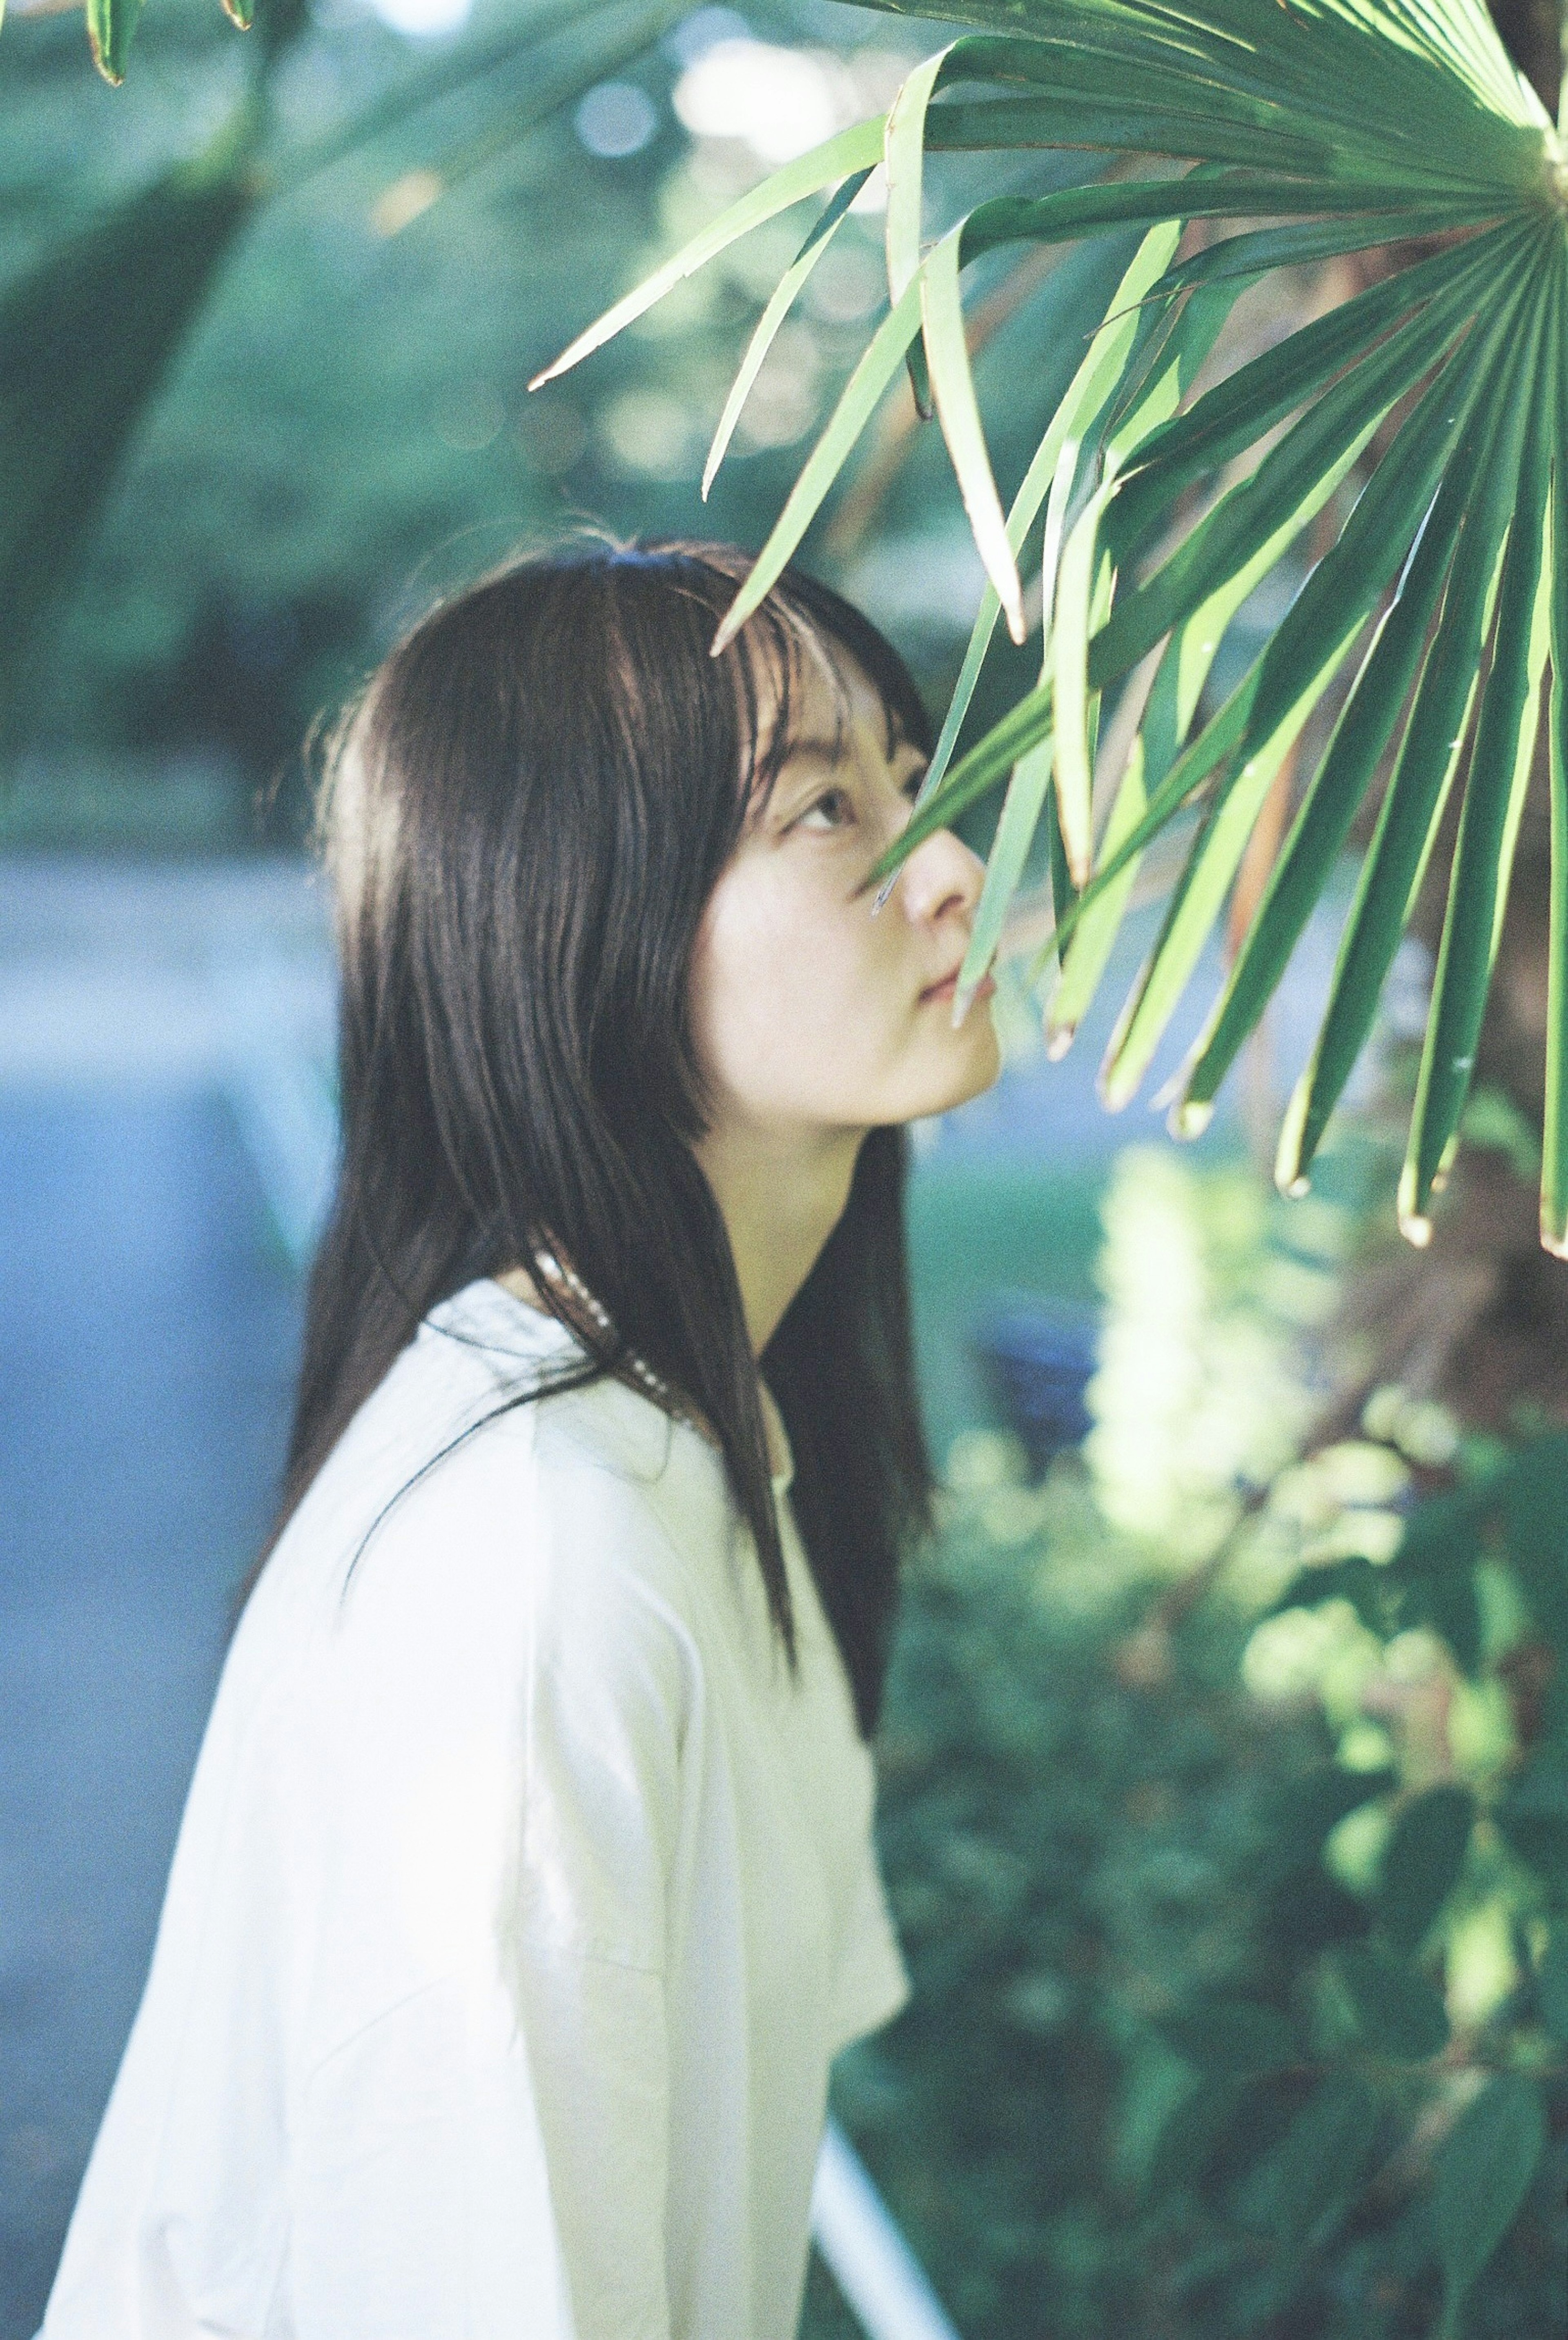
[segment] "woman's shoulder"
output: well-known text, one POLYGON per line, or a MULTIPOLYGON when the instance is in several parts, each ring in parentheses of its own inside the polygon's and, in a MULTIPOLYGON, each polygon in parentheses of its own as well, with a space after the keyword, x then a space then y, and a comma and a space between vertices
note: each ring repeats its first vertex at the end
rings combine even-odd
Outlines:
POLYGON ((702 1442, 640 1393, 610 1378, 551 1390, 583 1361, 571 1333, 486 1279, 441 1303, 354 1418, 296 1513, 274 1557, 279 1575, 331 1600, 334 1632, 352 1631, 351 1611, 370 1626, 411 1636, 450 1628, 455 1611, 490 1620, 500 1631, 522 1601, 534 1619, 633 1604, 684 1611, 691 1606, 694 1575, 724 1543, 728 1513, 721 1474, 702 1442))
POLYGON ((625 1541, 672 1533, 682 1548, 693 1549, 724 1530, 728 1510, 726 1483, 718 1454, 688 1423, 673 1417, 646 1393, 610 1374, 578 1381, 585 1354, 568 1329, 487 1278, 467 1287, 428 1317, 411 1354, 411 1370, 417 1374, 422 1352, 430 1364, 440 1344, 455 1342, 467 1353, 460 1373, 495 1393, 495 1410, 488 1420, 481 1410, 471 1469, 476 1476, 526 1470, 535 1506, 571 1530, 582 1554, 600 1548, 611 1557, 625 1541), (492 1428, 497 1434, 493 1446, 483 1445, 492 1428))

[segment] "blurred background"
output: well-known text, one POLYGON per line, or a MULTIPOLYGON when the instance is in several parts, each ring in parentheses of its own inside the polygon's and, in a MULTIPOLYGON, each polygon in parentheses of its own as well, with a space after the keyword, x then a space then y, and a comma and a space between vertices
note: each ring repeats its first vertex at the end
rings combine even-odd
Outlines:
MULTIPOLYGON (((285 1439, 304 1268, 333 1169, 333 981, 326 898, 308 857, 312 731, 436 594, 570 524, 762 541, 883 296, 875 178, 777 342, 706 505, 702 457, 748 334, 805 229, 799 213, 758 232, 575 372, 529 397, 528 378, 655 262, 772 167, 884 104, 944 26, 819 0, 690 9, 662 0, 283 0, 243 39, 214 7, 155 0, 117 90, 94 74, 75 7, 13 0, 0 43, 0 2340, 30 2340, 144 1976, 177 1821, 216 1678, 226 1604, 267 1526, 285 1439)), ((938 1543, 913 1567, 881 1745, 883 1856, 918 1990, 909 2013, 839 2064, 835 2104, 962 2335, 1424 2335, 1436 2317, 1442 2141, 1488 2069, 1555 2070, 1568 1995, 1551 1929, 1568 1840, 1568 1778, 1524 1757, 1559 1743, 1549 1602, 1476 1492, 1528 1466, 1559 1523, 1564 1267, 1535 1245, 1547 820, 1532 808, 1465 1144, 1428 1253, 1398 1245, 1391 1200, 1434 930, 1420 915, 1310 1198, 1284 1203, 1267 1175, 1280 1106, 1308 1052, 1350 878, 1320 915, 1205 1138, 1178 1149, 1144 1098, 1113 1119, 1095 1097, 1096 1066, 1159 914, 1153 887, 1070 1056, 1052 1065, 1016 958, 997 999, 1007 1066, 994 1093, 916 1135, 910 1232, 923 1391, 946 1494, 938 1543), (1409 1988, 1374 1965, 1395 1925, 1389 1847, 1410 1810, 1483 1816, 1458 1852, 1415 1855, 1409 1988), (1400 1581, 1420 1526, 1447 1502, 1444 1591, 1400 1581), (1267 2046, 1268 2014, 1310 2046, 1267 2046)), ((900 382, 806 545, 805 563, 860 601, 905 651, 939 716, 984 582, 943 454, 900 382)), ((981 290, 970 336, 1003 494, 1013 489, 1134 246, 1107 237, 981 290)), ((1513 2232, 1470 2298, 1473 2331, 1555 2335, 1564 2328, 1563 2147, 1557 2115, 1513 2232)), ((1214 365, 1228 366, 1353 288, 1343 261, 1244 296, 1214 365)), ((1223 940, 1204 961, 1147 1089, 1179 1060, 1223 974, 1223 940)), ((1276 581, 1234 624, 1212 686, 1222 693, 1279 610, 1276 581)), ((1018 689, 1029 656, 998 648, 969 719, 978 734, 1018 689)), ((819 2340, 861 2328, 816 2259, 803 2327, 819 2340)), ((1238 879, 1237 931, 1289 813, 1288 777, 1238 879)), ((1087 174, 1093 158, 1044 154, 1017 165, 1031 190, 1087 174)), ((1506 27, 1532 70, 1555 26, 1522 5, 1506 27)))

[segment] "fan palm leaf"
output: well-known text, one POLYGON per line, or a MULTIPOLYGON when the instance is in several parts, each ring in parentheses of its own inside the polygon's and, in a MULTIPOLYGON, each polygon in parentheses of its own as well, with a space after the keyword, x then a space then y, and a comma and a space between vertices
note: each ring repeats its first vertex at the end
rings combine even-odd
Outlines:
POLYGON ((720 647, 756 608, 829 494, 875 405, 908 356, 920 356, 988 582, 916 815, 875 874, 884 888, 923 837, 1007 787, 960 999, 994 954, 1043 821, 1057 898, 1052 1047, 1067 1045, 1107 965, 1142 853, 1175 820, 1197 815, 1158 937, 1123 1007, 1101 1077, 1110 1105, 1134 1094, 1230 899, 1250 833, 1288 755, 1300 796, 1285 845, 1171 1097, 1173 1128, 1192 1135, 1272 995, 1372 792, 1384 788, 1313 1057, 1285 1115, 1276 1175, 1298 1193, 1374 1011, 1454 788, 1460 789, 1458 839, 1398 1209, 1404 1233, 1419 1243, 1454 1146, 1485 1002, 1548 663, 1555 858, 1542 1239, 1568 1245, 1568 630, 1557 574, 1563 533, 1568 161, 1541 100, 1511 63, 1481 0, 949 0, 947 15, 970 30, 911 72, 888 111, 775 175, 566 352, 567 364, 747 226, 810 193, 844 203, 843 185, 878 156, 887 166, 888 307, 718 636, 720 647), (1136 225, 1148 232, 1006 514, 994 484, 962 335, 961 273, 981 255, 1067 243, 1136 225), (1194 397, 1192 352, 1206 353, 1235 295, 1274 271, 1393 243, 1385 274, 1194 397), (1085 184, 982 201, 923 242, 933 154, 1007 154, 1054 145, 1084 153, 1085 184), (1017 638, 1040 512, 1041 679, 963 754, 956 753, 999 615, 1017 638), (1208 669, 1240 604, 1313 524, 1318 558, 1247 671, 1218 708, 1207 696, 1208 669), (1100 707, 1119 703, 1139 719, 1109 724, 1124 768, 1096 773, 1100 707))

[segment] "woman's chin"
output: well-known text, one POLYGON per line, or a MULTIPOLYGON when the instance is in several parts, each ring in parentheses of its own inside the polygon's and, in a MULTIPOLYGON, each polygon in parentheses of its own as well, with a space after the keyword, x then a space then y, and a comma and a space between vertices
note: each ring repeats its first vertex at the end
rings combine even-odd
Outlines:
POLYGON ((1001 1051, 994 1026, 989 997, 974 1000, 961 1026, 951 1034, 952 1052, 942 1076, 933 1082, 931 1101, 921 1106, 914 1117, 926 1117, 955 1109, 993 1086, 1001 1069, 1001 1051))
POLYGON ((998 1079, 1002 1062, 1000 1046, 992 1023, 988 1003, 983 1006, 978 1006, 970 1010, 971 1016, 983 1016, 983 1024, 977 1034, 976 1062, 973 1078, 954 1103, 960 1104, 988 1090, 998 1079))

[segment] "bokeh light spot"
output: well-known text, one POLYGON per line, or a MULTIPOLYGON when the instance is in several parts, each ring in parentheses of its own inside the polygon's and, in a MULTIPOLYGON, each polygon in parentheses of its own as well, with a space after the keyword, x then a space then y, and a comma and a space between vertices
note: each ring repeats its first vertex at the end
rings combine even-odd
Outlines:
POLYGON ((692 135, 741 141, 763 162, 777 164, 791 159, 832 135, 856 111, 852 86, 842 68, 830 57, 747 38, 720 40, 704 50, 677 83, 673 101, 678 117, 692 135))
POLYGON ((370 0, 375 15, 391 28, 408 38, 419 39, 437 37, 457 31, 467 22, 471 11, 472 0, 370 0))
POLYGON ((580 141, 590 153, 605 159, 620 159, 641 151, 654 136, 659 122, 658 110, 649 94, 634 84, 613 81, 596 85, 581 98, 574 114, 574 126, 580 141))

